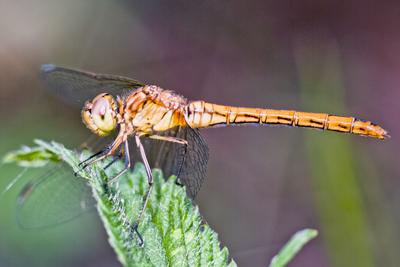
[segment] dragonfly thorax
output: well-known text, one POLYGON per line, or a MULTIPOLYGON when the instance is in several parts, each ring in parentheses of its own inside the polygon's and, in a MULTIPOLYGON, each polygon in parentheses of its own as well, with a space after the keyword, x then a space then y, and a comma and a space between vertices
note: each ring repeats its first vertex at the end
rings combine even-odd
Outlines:
POLYGON ((186 104, 186 99, 178 95, 171 91, 162 89, 156 86, 143 86, 124 98, 125 104, 123 114, 120 114, 126 124, 133 128, 131 130, 144 134, 149 134, 153 132, 165 131, 178 126, 182 126, 186 124, 183 111, 186 104))
POLYGON ((87 101, 82 111, 82 119, 85 125, 94 133, 100 136, 105 136, 111 133, 115 129, 117 125, 117 121, 116 104, 114 98, 110 95, 106 93, 102 93, 97 96, 91 101, 87 101))

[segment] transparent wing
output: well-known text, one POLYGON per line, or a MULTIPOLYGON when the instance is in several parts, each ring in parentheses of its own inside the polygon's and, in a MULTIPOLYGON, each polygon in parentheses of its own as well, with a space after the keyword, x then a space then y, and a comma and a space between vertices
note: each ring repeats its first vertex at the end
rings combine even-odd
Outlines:
MULTIPOLYGON (((200 134, 199 130, 188 127, 179 127, 169 131, 157 133, 159 135, 170 136, 188 140, 187 150, 183 145, 171 142, 155 140, 147 138, 143 140, 143 142, 150 165, 153 168, 160 168, 163 172, 166 178, 172 175, 178 176, 180 182, 186 186, 188 195, 193 199, 200 189, 206 175, 206 171, 209 154, 208 147, 205 141, 200 134)), ((139 155, 135 155, 133 159, 139 159, 139 155)))
POLYGON ((144 84, 135 80, 125 77, 106 74, 97 74, 95 73, 61 67, 51 64, 46 64, 41 66, 41 73, 40 75, 42 80, 50 91, 62 99, 77 105, 80 107, 88 100, 93 98, 100 93, 108 93, 112 95, 122 94, 123 92, 135 89, 143 86, 144 84))
MULTIPOLYGON (((49 164, 46 171, 36 177, 32 177, 19 194, 17 201, 17 219, 20 226, 25 229, 42 228, 58 225, 73 219, 94 207, 95 201, 92 195, 86 180, 80 177, 75 177, 70 167, 63 163, 58 164, 49 164)), ((26 173, 29 175, 29 171, 26 173)))
POLYGON ((188 149, 186 155, 184 155, 184 160, 183 167, 178 177, 180 180, 187 188, 191 197, 194 198, 197 194, 200 189, 206 175, 209 152, 208 147, 204 139, 200 134, 199 130, 187 127, 185 133, 186 131, 186 139, 188 142, 188 149))

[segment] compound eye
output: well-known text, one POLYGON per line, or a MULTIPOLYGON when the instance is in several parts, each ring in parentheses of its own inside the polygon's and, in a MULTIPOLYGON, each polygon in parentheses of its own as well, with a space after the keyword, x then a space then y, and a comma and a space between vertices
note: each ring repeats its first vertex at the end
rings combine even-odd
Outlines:
POLYGON ((113 101, 111 97, 104 96, 97 99, 96 99, 92 106, 91 113, 94 124, 96 125, 101 132, 101 135, 106 135, 110 133, 111 131, 115 129, 116 125, 116 116, 112 106, 112 101, 113 101))

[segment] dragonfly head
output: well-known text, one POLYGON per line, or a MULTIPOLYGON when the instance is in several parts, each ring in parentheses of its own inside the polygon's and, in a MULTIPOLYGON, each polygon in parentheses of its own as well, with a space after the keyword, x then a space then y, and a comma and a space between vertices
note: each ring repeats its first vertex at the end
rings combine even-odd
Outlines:
POLYGON ((111 133, 115 129, 117 125, 116 104, 114 98, 110 95, 106 93, 102 93, 97 96, 91 101, 87 101, 82 111, 82 117, 83 121, 88 128, 94 133, 100 136, 105 136, 111 133))

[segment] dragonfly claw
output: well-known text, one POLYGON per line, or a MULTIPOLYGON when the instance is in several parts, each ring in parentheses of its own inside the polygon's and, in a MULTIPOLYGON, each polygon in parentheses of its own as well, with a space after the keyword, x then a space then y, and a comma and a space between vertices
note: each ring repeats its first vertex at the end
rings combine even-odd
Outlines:
POLYGON ((135 223, 132 227, 132 232, 136 233, 136 234, 138 238, 138 245, 141 247, 145 246, 144 245, 144 241, 141 235, 138 230, 138 225, 139 227, 138 223, 135 223))
POLYGON ((184 185, 180 180, 178 177, 175 181, 175 184, 179 186, 183 187, 184 185))
POLYGON ((77 177, 79 176, 79 172, 83 171, 85 169, 90 165, 84 162, 86 161, 84 161, 78 164, 79 169, 80 168, 79 170, 74 172, 74 176, 77 177), (83 167, 82 165, 83 163, 83 167))

